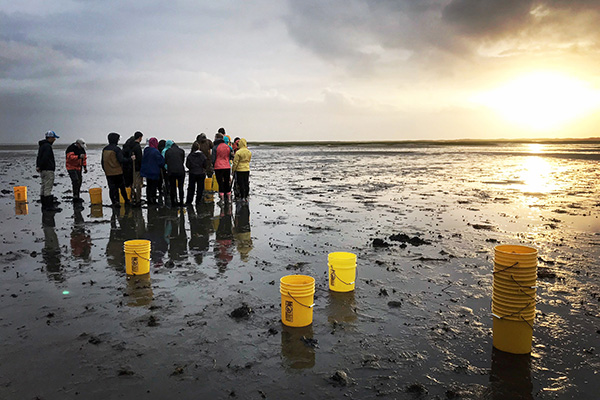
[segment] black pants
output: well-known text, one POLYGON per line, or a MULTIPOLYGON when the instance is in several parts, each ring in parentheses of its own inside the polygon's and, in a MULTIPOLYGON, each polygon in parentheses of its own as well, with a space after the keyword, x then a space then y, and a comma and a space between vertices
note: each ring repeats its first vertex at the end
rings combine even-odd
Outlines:
POLYGON ((112 204, 117 206, 120 202, 119 197, 119 189, 122 197, 125 199, 126 204, 130 203, 128 199, 122 173, 121 175, 107 176, 107 180, 109 189, 109 196, 112 204))
POLYGON ((146 197, 149 205, 150 204, 156 204, 157 202, 157 196, 160 183, 160 179, 154 180, 147 178, 146 181, 147 184, 146 189, 146 197))
POLYGON ((173 205, 177 204, 176 197, 176 188, 179 195, 179 199, 180 199, 179 203, 183 204, 184 200, 184 186, 185 174, 180 174, 168 173, 169 183, 169 190, 171 202, 172 206, 173 205))
POLYGON ((230 169, 217 169, 216 168, 215 173, 219 188, 219 193, 229 193, 231 192, 230 173, 230 169))
POLYGON ((193 202, 194 194, 196 194, 196 202, 201 202, 204 189, 204 182, 206 175, 204 174, 189 174, 188 181, 187 196, 186 203, 190 204, 193 202))
POLYGON ((73 191, 73 198, 79 198, 80 196, 80 191, 82 183, 82 171, 80 170, 68 170, 69 175, 71 180, 73 191))
POLYGON ((236 173, 236 178, 237 184, 239 187, 240 194, 240 198, 244 199, 248 197, 249 193, 249 171, 239 171, 237 172, 236 173))

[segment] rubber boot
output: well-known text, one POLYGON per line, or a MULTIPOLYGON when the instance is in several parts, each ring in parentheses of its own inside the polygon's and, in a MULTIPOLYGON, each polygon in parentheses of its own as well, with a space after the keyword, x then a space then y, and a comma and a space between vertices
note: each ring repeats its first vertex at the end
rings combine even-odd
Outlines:
POLYGON ((42 209, 43 211, 56 212, 60 212, 63 210, 55 205, 53 196, 43 196, 42 201, 42 209))
POLYGON ((230 205, 232 201, 232 195, 230 191, 228 194, 227 192, 227 201, 230 205))

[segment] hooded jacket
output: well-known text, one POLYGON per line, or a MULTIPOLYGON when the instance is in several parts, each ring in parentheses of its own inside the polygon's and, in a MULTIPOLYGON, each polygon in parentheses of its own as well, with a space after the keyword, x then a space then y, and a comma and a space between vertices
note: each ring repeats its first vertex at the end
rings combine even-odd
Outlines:
POLYGON ((232 168, 232 172, 244 172, 250 170, 250 164, 252 153, 247 147, 247 141, 243 138, 238 141, 238 151, 235 153, 232 168))
POLYGON ((140 172, 142 163, 143 157, 142 151, 140 143, 136 140, 134 136, 131 136, 126 142, 123 146, 123 156, 126 158, 131 158, 131 155, 135 155, 136 158, 134 162, 131 163, 127 166, 130 170, 135 164, 135 170, 140 172))
POLYGON ((36 163, 36 168, 39 168, 40 170, 55 171, 55 160, 52 145, 46 138, 38 142, 39 148, 36 163))
POLYGON ((202 151, 198 149, 198 151, 193 152, 188 155, 186 161, 186 166, 188 169, 190 175, 200 175, 205 174, 205 170, 207 166, 207 161, 206 157, 202 151))
POLYGON ((215 170, 222 169, 231 169, 230 161, 233 157, 233 152, 230 146, 223 141, 225 140, 219 139, 214 142, 214 146, 212 152, 212 156, 213 166, 215 170))
POLYGON ((171 146, 164 152, 164 156, 167 169, 169 174, 178 175, 185 175, 185 170, 184 166, 185 158, 185 151, 178 146, 177 144, 172 142, 173 141, 167 141, 167 146, 171 142, 171 146))
POLYGON ((87 167, 87 157, 85 149, 78 146, 77 143, 73 143, 65 150, 66 156, 66 170, 72 170, 81 171, 83 166, 87 167), (83 158, 79 158, 82 153, 84 156, 83 158))
POLYGON ((101 162, 102 168, 107 176, 114 176, 123 174, 123 164, 127 162, 123 155, 122 151, 117 145, 120 135, 116 133, 109 133, 108 138, 109 144, 103 149, 102 153, 101 162))
POLYGON ((140 174, 141 176, 151 180, 158 180, 160 177, 161 168, 164 166, 165 162, 164 158, 161 154, 158 149, 158 142, 155 138, 151 138, 149 142, 149 147, 144 149, 143 157, 141 165, 140 174))

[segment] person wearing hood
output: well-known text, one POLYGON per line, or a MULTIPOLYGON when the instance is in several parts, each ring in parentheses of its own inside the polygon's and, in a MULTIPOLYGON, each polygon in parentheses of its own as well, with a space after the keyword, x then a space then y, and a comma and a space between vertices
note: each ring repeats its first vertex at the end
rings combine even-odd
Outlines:
POLYGON ((83 201, 80 196, 80 191, 82 183, 82 170, 87 174, 87 165, 86 144, 83 138, 79 138, 66 149, 66 168, 71 180, 73 192, 73 203, 82 203, 83 201))
POLYGON ((131 187, 131 199, 134 206, 141 206, 142 182, 140 173, 143 156, 141 146, 140 144, 143 138, 143 133, 137 130, 134 135, 127 140, 123 147, 123 154, 126 159, 130 157, 133 161, 124 165, 124 179, 126 187, 131 187))
MULTIPOLYGON (((224 205, 225 195, 227 195, 226 200, 231 204, 231 191, 230 172, 231 168, 230 161, 233 157, 233 152, 230 146, 225 142, 223 133, 218 132, 215 136, 214 146, 212 152, 212 159, 215 173, 219 188, 220 205, 224 205)), ((220 131, 225 129, 220 128, 220 131)))
POLYGON ((149 205, 153 205, 157 204, 157 194, 161 181, 161 170, 165 163, 164 157, 161 154, 158 149, 158 139, 153 137, 149 139, 148 146, 144 150, 140 170, 140 176, 146 178, 147 183, 146 190, 146 197, 149 205))
POLYGON ((196 203, 199 204, 202 200, 204 188, 204 182, 206 175, 207 160, 205 155, 200 149, 198 142, 193 142, 192 151, 188 156, 186 160, 186 166, 189 171, 186 205, 191 205, 195 194, 196 194, 196 203))
POLYGON ((55 171, 56 165, 52 145, 59 136, 54 131, 50 130, 45 133, 45 139, 38 142, 39 146, 36 162, 36 171, 40 173, 41 179, 41 202, 43 211, 48 211, 59 212, 63 209, 56 207, 52 193, 55 177, 55 171))
POLYGON ((130 163, 132 160, 124 158, 122 150, 117 145, 120 138, 119 134, 114 132, 107 135, 109 144, 102 150, 101 162, 102 168, 105 173, 108 182, 109 192, 112 207, 120 207, 119 194, 119 190, 124 200, 126 205, 130 205, 125 186, 123 176, 123 164, 130 163))
POLYGON ((169 188, 171 204, 173 207, 178 206, 182 206, 184 203, 184 191, 185 169, 184 165, 185 161, 185 151, 182 149, 175 143, 171 140, 167 140, 165 148, 163 152, 165 160, 166 168, 168 172, 169 188), (179 202, 177 202, 177 197, 176 188, 179 195, 179 202))
POLYGON ((233 160, 232 171, 235 175, 237 184, 239 187, 241 201, 246 203, 249 193, 249 180, 250 164, 252 153, 247 147, 247 139, 241 138, 238 143, 238 150, 235 154, 233 160))
POLYGON ((212 177, 213 173, 211 151, 213 146, 213 142, 207 138, 205 133, 200 133, 196 138, 196 142, 198 143, 200 151, 204 154, 207 160, 206 173, 206 177, 212 177))

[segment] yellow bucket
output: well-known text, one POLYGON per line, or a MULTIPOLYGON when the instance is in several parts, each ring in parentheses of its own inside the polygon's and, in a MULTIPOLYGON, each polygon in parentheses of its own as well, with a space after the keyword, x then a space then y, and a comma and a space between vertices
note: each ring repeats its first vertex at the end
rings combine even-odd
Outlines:
POLYGON ((101 205, 102 203, 102 188, 90 188, 88 192, 89 192, 91 204, 94 205, 101 205))
POLYGON ((204 187, 205 191, 212 191, 212 184, 213 178, 211 177, 206 177, 204 183, 204 187))
POLYGON ((527 309, 523 309, 511 310, 510 309, 506 310, 494 304, 492 306, 492 313, 499 318, 516 321, 526 320, 527 321, 532 321, 535 316, 535 308, 528 307, 527 309))
POLYGON ((357 263, 356 264, 357 257, 355 254, 347 252, 334 252, 328 254, 329 286, 330 290, 338 292, 347 292, 355 290, 356 273, 357 263))
POLYGON ((537 283, 537 279, 535 277, 533 278, 521 279, 513 275, 508 277, 496 274, 494 277, 493 283, 503 287, 510 288, 527 288, 527 289, 535 287, 537 283))
POLYGON ((27 187, 25 186, 15 186, 14 188, 13 186, 15 201, 18 202, 27 202, 27 187))
POLYGON ((292 327, 304 327, 312 324, 314 303, 315 283, 315 279, 309 276, 303 275, 290 275, 280 278, 281 310, 281 320, 284 325, 292 327))
POLYGON ((493 346, 499 350, 514 354, 526 354, 531 352, 533 331, 533 321, 515 321, 493 317, 493 346))
MULTIPOLYGON (((126 191, 128 200, 131 200, 131 187, 126 187, 126 191)), ((125 200, 122 195, 120 189, 119 191, 120 203, 125 203, 125 200)))
POLYGON ((103 216, 103 205, 93 204, 90 208, 91 217, 96 218, 102 218, 103 216))
POLYGON ((28 204, 23 202, 17 202, 15 205, 15 215, 28 215, 28 204))
POLYGON ((124 243, 124 248, 126 263, 126 273, 129 275, 141 275, 149 273, 150 261, 151 242, 148 240, 130 240, 125 242, 124 243))
POLYGON ((499 245, 494 248, 494 262, 506 267, 518 263, 523 266, 529 266, 533 264, 537 265, 537 250, 531 247, 518 245, 499 245))

